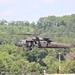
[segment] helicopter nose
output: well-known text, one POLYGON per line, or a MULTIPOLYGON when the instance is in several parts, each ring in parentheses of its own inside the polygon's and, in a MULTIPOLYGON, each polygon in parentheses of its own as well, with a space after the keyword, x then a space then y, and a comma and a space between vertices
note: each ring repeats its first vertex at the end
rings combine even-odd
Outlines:
POLYGON ((22 47, 22 45, 18 43, 15 43, 15 47, 16 46, 22 47))

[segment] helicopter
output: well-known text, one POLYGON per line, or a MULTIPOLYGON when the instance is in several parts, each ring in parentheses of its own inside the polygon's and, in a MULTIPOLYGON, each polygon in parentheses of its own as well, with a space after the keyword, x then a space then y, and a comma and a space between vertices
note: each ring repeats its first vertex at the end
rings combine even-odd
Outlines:
MULTIPOLYGON (((40 38, 37 36, 30 38, 25 38, 15 43, 16 46, 20 47, 24 47, 28 49, 29 50, 33 50, 31 49, 35 47, 38 48, 70 48, 75 47, 75 42, 74 42, 70 44, 66 44, 52 41, 50 38, 40 38)), ((34 34, 17 34, 20 35, 36 35, 34 34)))

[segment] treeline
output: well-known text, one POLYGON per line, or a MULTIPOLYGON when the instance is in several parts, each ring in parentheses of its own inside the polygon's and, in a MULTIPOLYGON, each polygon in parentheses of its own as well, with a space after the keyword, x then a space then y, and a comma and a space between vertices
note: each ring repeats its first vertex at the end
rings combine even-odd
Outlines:
MULTIPOLYGON (((4 19, 0 20, 0 73, 4 75, 5 75, 5 72, 8 75, 8 74, 12 75, 14 74, 19 75, 23 74, 26 75, 24 74, 31 75, 29 74, 34 75, 38 75, 39 73, 39 75, 43 74, 43 70, 46 70, 48 74, 49 73, 57 73, 58 67, 59 66, 58 59, 58 51, 60 50, 56 49, 42 49, 34 48, 30 51, 25 50, 27 49, 17 47, 14 45, 17 41, 23 38, 30 37, 32 36, 20 35, 16 35, 14 34, 25 33, 31 32, 29 33, 43 34, 45 34, 41 36, 39 35, 37 36, 42 37, 47 37, 52 39, 52 40, 61 42, 66 43, 70 43, 74 41, 75 39, 75 14, 71 14, 73 15, 68 15, 60 17, 52 16, 45 17, 41 17, 37 22, 37 23, 34 22, 30 23, 27 21, 13 21, 9 22, 5 20, 4 19)), ((69 54, 69 53, 72 54, 70 53, 75 53, 75 48, 71 48, 73 49, 60 49, 61 53, 61 69, 62 73, 75 73, 75 65, 74 67, 75 63, 74 56, 72 56, 72 59, 67 58, 66 55, 67 54, 71 57, 69 54)), ((33 35, 32 37, 34 37, 33 35)))

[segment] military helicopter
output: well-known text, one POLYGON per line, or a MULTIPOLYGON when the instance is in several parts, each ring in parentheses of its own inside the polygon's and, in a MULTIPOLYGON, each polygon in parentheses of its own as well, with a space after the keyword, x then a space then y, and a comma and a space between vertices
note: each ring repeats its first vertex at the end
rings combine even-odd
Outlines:
POLYGON ((36 34, 30 34, 32 33, 28 34, 17 34, 20 35, 36 35, 35 37, 29 38, 25 38, 21 40, 14 44, 19 47, 24 47, 28 49, 29 50, 33 50, 31 49, 35 47, 38 48, 70 48, 75 47, 75 42, 74 42, 71 44, 66 44, 52 41, 50 38, 39 38, 36 34))

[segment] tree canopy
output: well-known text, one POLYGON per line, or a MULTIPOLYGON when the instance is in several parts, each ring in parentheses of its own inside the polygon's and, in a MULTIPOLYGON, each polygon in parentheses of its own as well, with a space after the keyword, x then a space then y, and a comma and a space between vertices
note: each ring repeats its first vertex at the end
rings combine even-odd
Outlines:
POLYGON ((37 22, 37 23, 34 22, 30 23, 27 21, 14 21, 8 22, 8 21, 3 19, 1 20, 0 21, 0 74, 6 75, 4 74, 6 73, 7 75, 9 74, 13 75, 14 74, 18 75, 22 74, 26 75, 24 74, 30 75, 30 74, 34 75, 38 74, 41 75, 43 72, 43 70, 46 70, 48 74, 49 73, 57 73, 58 67, 59 67, 58 60, 58 51, 60 50, 61 52, 61 69, 62 73, 75 73, 75 59, 72 59, 72 62, 70 58, 69 60, 66 55, 70 56, 69 52, 70 53, 75 53, 75 48, 68 49, 42 49, 34 48, 30 51, 26 50, 26 49, 21 47, 21 48, 15 46, 14 44, 19 40, 23 38, 29 37, 30 36, 19 35, 15 35, 13 34, 24 33, 30 32, 33 33, 46 34, 42 36, 38 36, 41 37, 48 37, 49 39, 49 36, 52 40, 61 42, 66 43, 72 43, 75 39, 75 14, 71 14, 73 15, 66 15, 61 17, 51 16, 45 17, 41 17, 37 22))

